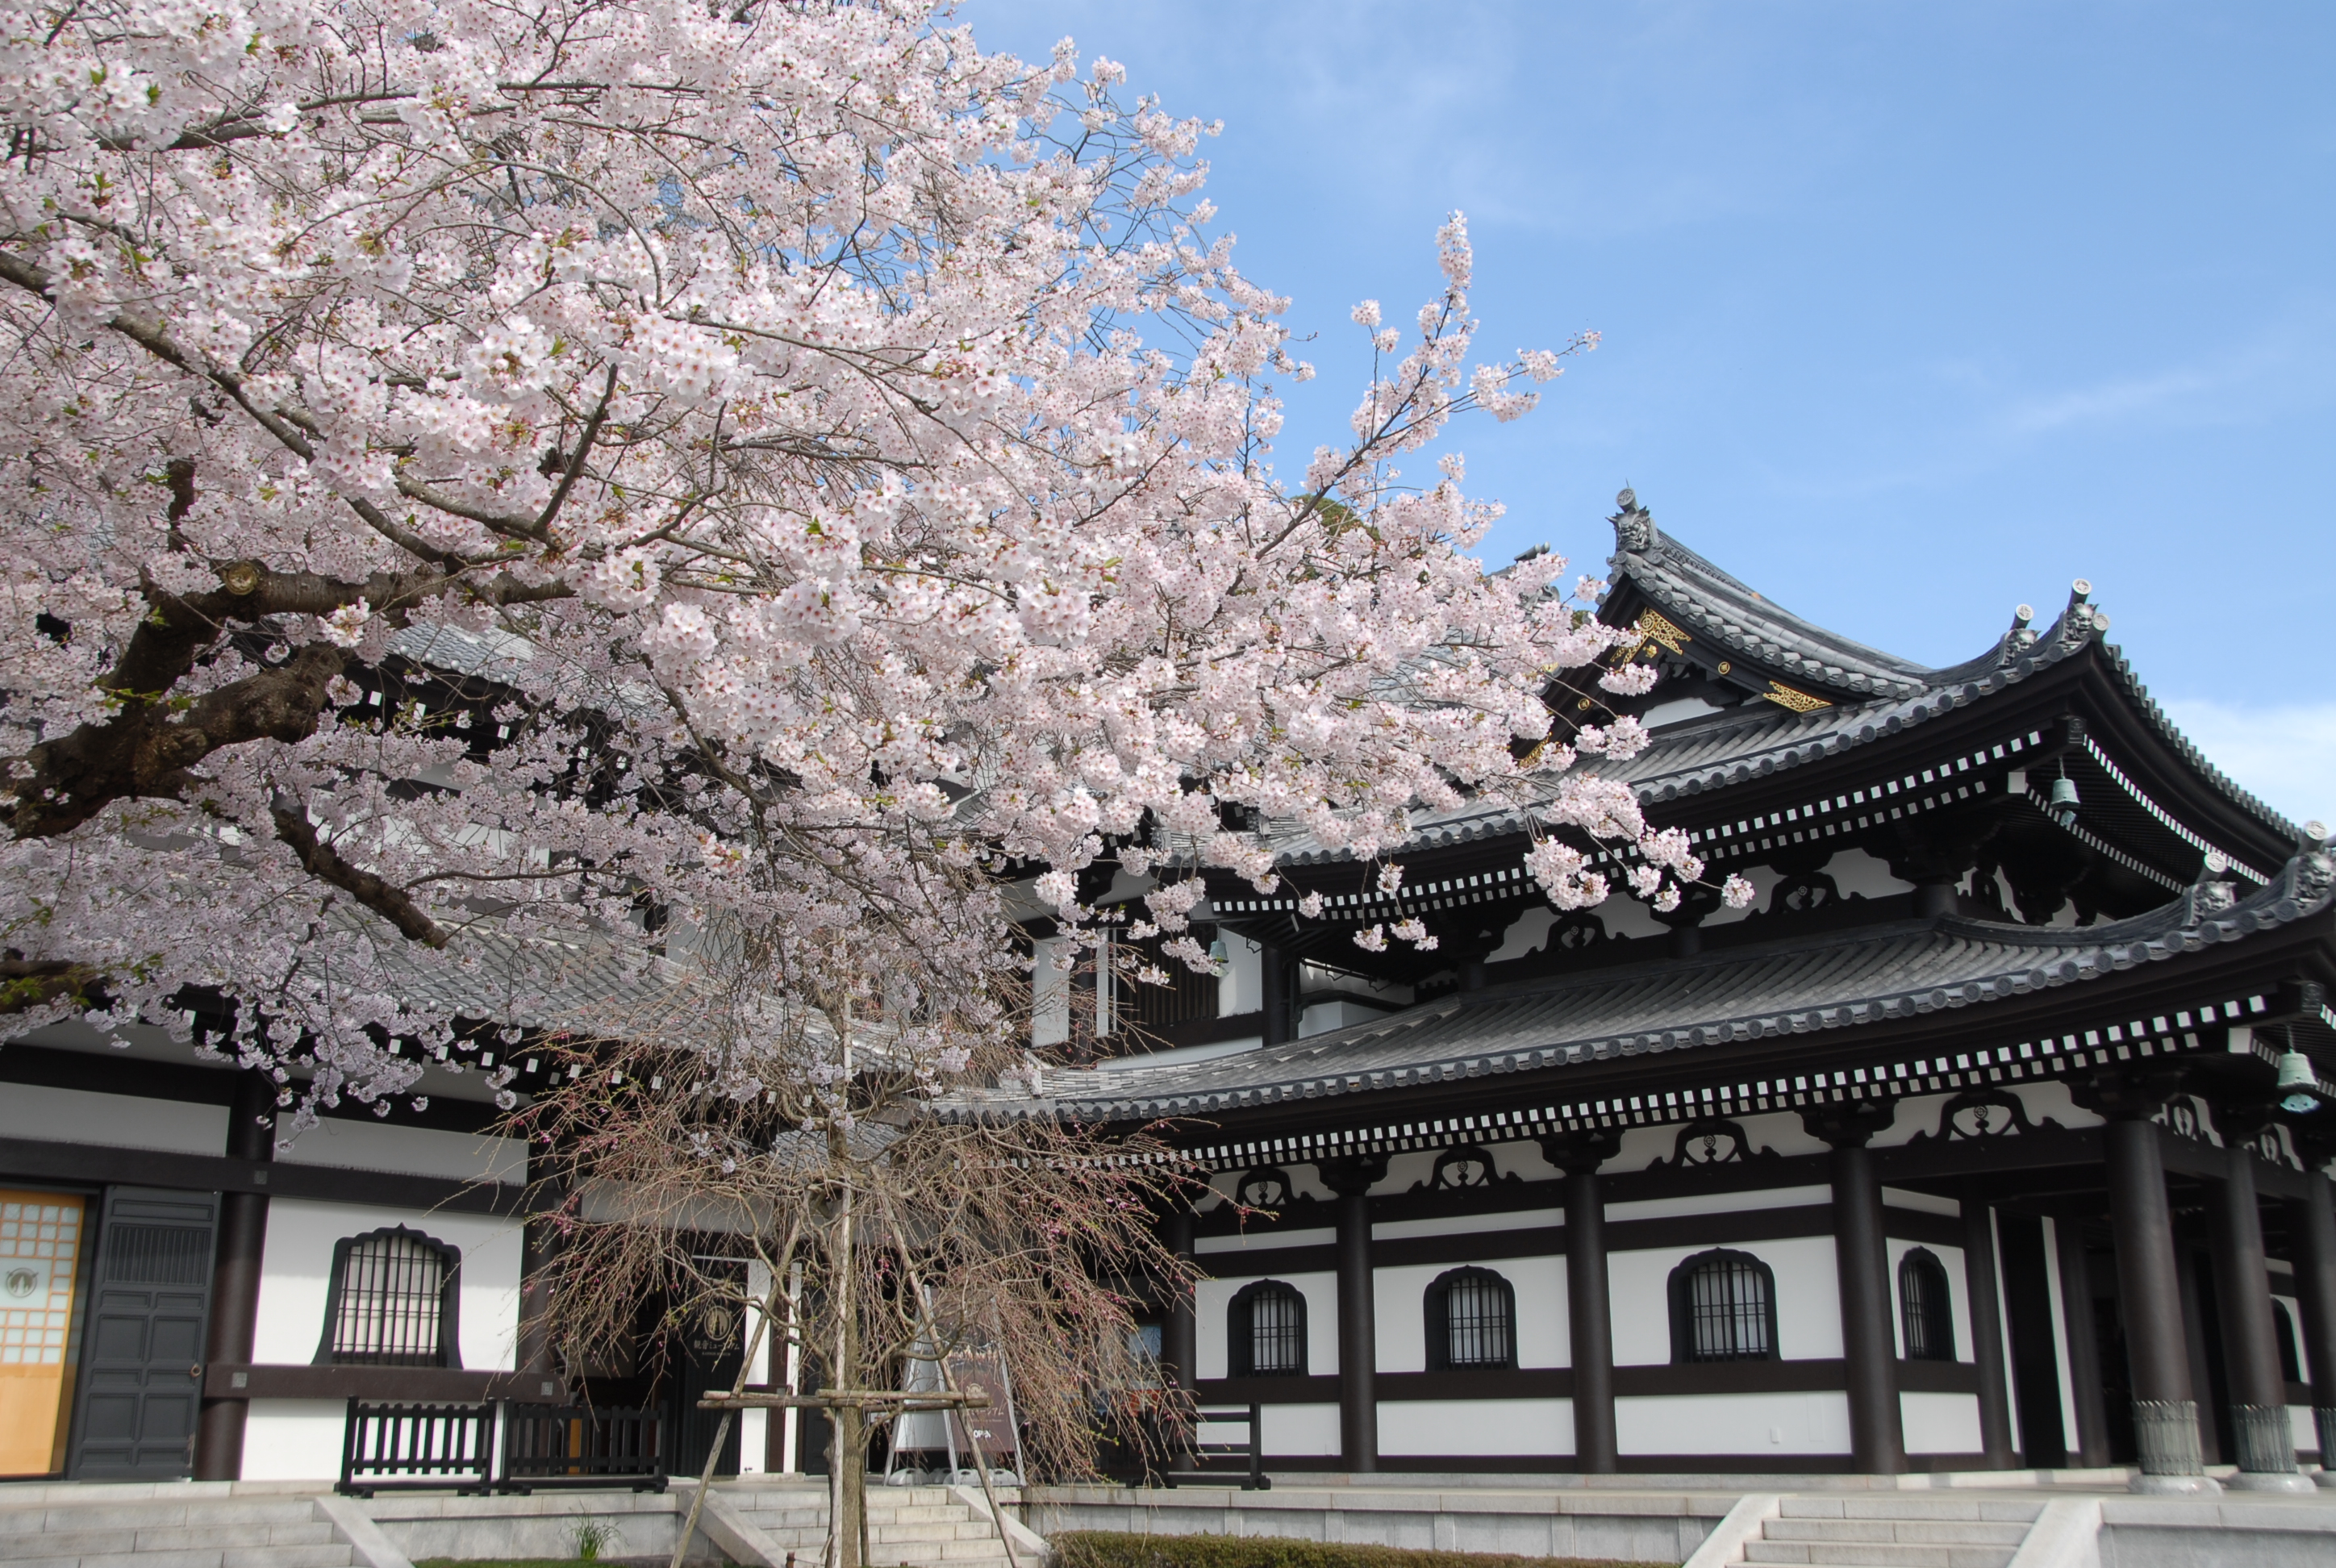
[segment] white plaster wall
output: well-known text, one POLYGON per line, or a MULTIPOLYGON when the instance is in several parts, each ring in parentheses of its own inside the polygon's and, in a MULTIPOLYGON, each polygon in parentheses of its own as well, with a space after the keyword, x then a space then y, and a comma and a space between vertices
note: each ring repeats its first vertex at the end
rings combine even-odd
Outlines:
MULTIPOLYGON (((1827 1145, 1809 1134, 1796 1115, 1786 1112, 1725 1116, 1743 1128, 1753 1150, 1770 1151, 1787 1156, 1826 1153, 1827 1145)), ((1601 1167, 1602 1171, 1616 1172, 1644 1169, 1658 1159, 1668 1161, 1673 1157, 1680 1127, 1677 1125, 1627 1129, 1616 1158, 1601 1167)), ((1704 1107, 1715 1115, 1726 1115, 1723 1107, 1704 1107)))
POLYGON ((1427 1181, 1439 1151, 1397 1152, 1388 1156, 1387 1175, 1373 1187, 1373 1193, 1393 1193, 1405 1191, 1416 1184, 1427 1181))
MULTIPOLYGON (((1325 1271, 1273 1276, 1298 1290, 1306 1300, 1308 1326, 1308 1373, 1316 1377, 1338 1372, 1336 1273, 1325 1271)), ((1227 1313, 1232 1296, 1253 1281, 1250 1279, 1201 1281, 1196 1287, 1195 1300, 1198 1376, 1204 1380, 1228 1377, 1227 1313)), ((1331 1452, 1337 1452, 1334 1416, 1331 1452)))
POLYGON ((1630 1455, 1847 1455, 1851 1446, 1847 1398, 1843 1392, 1624 1397, 1616 1400, 1618 1451, 1630 1455))
POLYGON ((1458 1215, 1425 1220, 1383 1222, 1373 1224, 1374 1239, 1386 1240, 1419 1236, 1491 1232, 1549 1227, 1562 1224, 1562 1211, 1554 1208, 1512 1211, 1478 1214, 1458 1215))
MULTIPOLYGON (((1571 1364, 1564 1260, 1559 1256, 1483 1260, 1474 1264, 1498 1273, 1510 1282, 1514 1295, 1517 1365, 1523 1368, 1559 1368, 1571 1364)), ((1453 1269, 1471 1265, 1458 1262, 1386 1268, 1375 1270, 1375 1328, 1378 1372, 1414 1372, 1426 1370, 1425 1294, 1432 1281, 1453 1269)))
POLYGON ((1649 905, 1625 892, 1618 891, 1595 907, 1593 912, 1599 917, 1610 937, 1632 938, 1669 935, 1669 929, 1655 919, 1649 905))
POLYGON ((2041 1221, 2042 1238, 2064 1445, 2071 1450, 2078 1448, 2077 1407, 2066 1326, 2068 1320, 2059 1260, 2056 1222, 2048 1216, 2041 1221))
POLYGON ((1937 1258, 1948 1280, 1956 1360, 1968 1363, 1975 1359, 1971 1326, 1971 1319, 1962 1250, 1891 1238, 1887 1242, 1888 1271, 1897 1353, 1903 1359, 1906 1355, 1904 1303, 1899 1268, 1905 1254, 1922 1246, 1937 1258))
POLYGON ((1885 1206, 1934 1214, 1945 1217, 1959 1218, 1962 1210, 1956 1200, 1932 1194, 1884 1186, 1880 1189, 1885 1206))
MULTIPOLYGON (((2289 1337, 2289 1343, 2294 1353, 2302 1381, 2309 1383, 2312 1378, 2312 1368, 2308 1352, 2300 1331, 2303 1320, 2299 1300, 2291 1290, 2273 1290, 2273 1299, 2284 1308, 2287 1314, 2287 1325, 2298 1330, 2289 1337)), ((2316 1435, 2312 1445, 2316 1446, 2316 1435)))
POLYGON ((2048 1117, 2062 1127, 2087 1127, 2105 1125, 2105 1119, 2075 1103, 2065 1080, 2054 1078, 2004 1086, 2024 1103, 2031 1120, 2039 1123, 2048 1117))
POLYGON ((1059 1044, 1068 1038, 1070 976, 1066 968, 1057 968, 1057 961, 1066 957, 1068 944, 1061 938, 1046 938, 1033 941, 1033 1044, 1040 1047, 1059 1044))
MULTIPOLYGON (((438 1177, 460 1181, 485 1180, 522 1184, 527 1181, 527 1146, 519 1140, 340 1118, 324 1118, 299 1136, 288 1150, 279 1147, 275 1158, 284 1163, 330 1166, 438 1177)), ((287 1115, 277 1116, 277 1138, 288 1134, 291 1118, 287 1115)))
POLYGON ((1574 1446, 1570 1399, 1502 1399, 1455 1401, 1381 1401, 1377 1407, 1381 1454, 1406 1456, 1571 1456, 1574 1446))
POLYGON ((1735 868, 1735 874, 1740 875, 1754 887, 1755 896, 1749 903, 1740 908, 1730 908, 1724 904, 1707 915, 1701 923, 1706 928, 1726 925, 1768 911, 1775 889, 1784 879, 1783 874, 1765 865, 1735 868))
POLYGON ((1893 896, 1913 891, 1913 884, 1892 876, 1886 862, 1860 849, 1851 849, 1835 853, 1822 869, 1832 877, 1844 900, 1857 895, 1871 899, 1893 896))
POLYGON ((1905 1450, 1911 1454, 1974 1454, 1983 1447, 1977 1395, 1904 1392, 1900 1395, 1905 1450))
MULTIPOLYGON (((1284 1174, 1293 1198, 1312 1197, 1327 1199, 1333 1195, 1320 1182, 1319 1169, 1311 1163, 1283 1163, 1276 1164, 1270 1159, 1260 1159, 1259 1166, 1278 1169, 1284 1174)), ((1213 1173, 1209 1179, 1212 1197, 1196 1204, 1196 1212, 1206 1212, 1231 1199, 1249 1167, 1213 1173)))
POLYGON ((1297 1035, 1301 1038, 1380 1020, 1389 1017, 1392 1009, 1357 1002, 1335 1000, 1308 1005, 1300 1014, 1297 1035))
MULTIPOLYGON (((770 1269, 759 1261, 749 1261, 745 1284, 749 1302, 745 1314, 745 1332, 754 1351, 746 1367, 748 1382, 766 1384, 772 1381, 774 1342, 784 1330, 777 1323, 765 1325, 763 1312, 754 1304, 770 1300, 773 1279, 770 1269)), ((764 1409, 744 1411, 739 1417, 741 1474, 752 1474, 764 1471, 770 1411, 764 1409)))
POLYGON ((1238 1232, 1231 1234, 1198 1237, 1194 1243, 1196 1255, 1241 1254, 1277 1251, 1294 1247, 1332 1244, 1336 1239, 1336 1230, 1325 1228, 1309 1228, 1279 1232, 1262 1231, 1258 1232, 1238 1232))
MULTIPOLYGON (((2308 1406, 2289 1406, 2293 1446, 2302 1453, 2313 1453, 2319 1449, 2319 1438, 2312 1409, 2308 1406)), ((2325 1463, 2327 1456, 2322 1455, 2323 1468, 2328 1467, 2325 1463)))
MULTIPOLYGON (((1749 1242, 1737 1248, 1767 1263, 1776 1280, 1778 1347, 1781 1359, 1834 1359, 1843 1356, 1835 1260, 1832 1238, 1822 1236, 1749 1242)), ((1708 1248, 1680 1248, 1611 1252, 1609 1259, 1611 1298, 1613 1303, 1613 1348, 1616 1365, 1656 1365, 1671 1363, 1668 1283, 1670 1272, 1681 1261, 1708 1248)), ((1682 1452, 1726 1451, 1689 1448, 1682 1452)))
POLYGON ((250 1401, 245 1436, 242 1480, 336 1480, 346 1434, 346 1401, 263 1398, 250 1401))
POLYGON ((1261 1009, 1262 1003, 1260 945, 1248 939, 1226 932, 1224 936, 1227 956, 1219 988, 1219 1016, 1222 1018, 1261 1009))
POLYGON ((1627 1202, 1605 1205, 1605 1219, 1611 1223, 1631 1220, 1735 1213, 1765 1212, 1788 1208, 1828 1204, 1832 1199, 1829 1186, 1807 1185, 1730 1193, 1716 1193, 1699 1196, 1627 1202))
MULTIPOLYGON (((332 1254, 336 1242, 344 1238, 401 1223, 462 1250, 457 1334, 463 1369, 508 1370, 515 1365, 521 1261, 521 1224, 516 1217, 463 1215, 278 1199, 270 1202, 253 1357, 258 1363, 312 1363, 323 1336, 332 1254)), ((336 1427, 331 1447, 337 1456, 340 1439, 336 1427)))
POLYGON ((0 1136, 53 1142, 64 1142, 218 1156, 225 1152, 229 1110, 222 1106, 28 1085, 10 1085, 0 1097, 0 1136))
POLYGON ((1168 1048, 1110 1058, 1095 1064, 1092 1070, 1102 1075, 1214 1059, 1261 1048, 1262 1036, 1243 1037, 1197 1046, 1168 1048))
POLYGON ((1548 907, 1535 907, 1522 913, 1505 930, 1501 945, 1486 955, 1487 963, 1505 961, 1526 956, 1543 948, 1556 917, 1548 907))
MULTIPOLYGON (((1269 1456, 1334 1456, 1339 1454, 1339 1407, 1334 1403, 1306 1405, 1270 1405, 1264 1407, 1262 1446, 1269 1456)), ((1238 1442, 1247 1436, 1242 1427, 1236 1424, 1205 1424, 1202 1441, 1238 1442)))

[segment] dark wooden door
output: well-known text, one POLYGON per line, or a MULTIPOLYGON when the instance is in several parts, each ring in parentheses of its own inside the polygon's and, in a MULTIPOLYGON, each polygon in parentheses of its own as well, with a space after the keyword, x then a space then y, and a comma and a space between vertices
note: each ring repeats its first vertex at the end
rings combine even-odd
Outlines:
MULTIPOLYGON (((709 1392, 728 1393, 735 1384, 744 1359, 745 1316, 737 1300, 701 1301, 684 1316, 674 1385, 676 1426, 680 1436, 675 1453, 675 1474, 702 1475, 722 1418, 720 1413, 697 1408, 697 1401, 709 1392)), ((700 1257, 697 1264, 710 1276, 728 1279, 743 1297, 747 1268, 742 1261, 700 1257)), ((741 1424, 734 1417, 725 1438, 715 1475, 735 1475, 740 1469, 741 1424)))
POLYGON ((181 1477, 190 1474, 212 1270, 219 1194, 116 1187, 106 1191, 77 1393, 71 1474, 83 1479, 158 1479, 181 1477))

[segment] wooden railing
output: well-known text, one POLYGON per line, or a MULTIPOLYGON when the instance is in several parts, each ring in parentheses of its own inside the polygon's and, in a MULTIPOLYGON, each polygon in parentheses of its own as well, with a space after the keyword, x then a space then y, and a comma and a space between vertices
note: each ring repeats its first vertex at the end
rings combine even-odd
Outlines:
POLYGON ((658 1410, 561 1405, 394 1404, 349 1400, 338 1492, 362 1497, 384 1490, 452 1489, 459 1493, 528 1493, 545 1487, 580 1486, 664 1491, 667 1481, 667 1425, 658 1410))

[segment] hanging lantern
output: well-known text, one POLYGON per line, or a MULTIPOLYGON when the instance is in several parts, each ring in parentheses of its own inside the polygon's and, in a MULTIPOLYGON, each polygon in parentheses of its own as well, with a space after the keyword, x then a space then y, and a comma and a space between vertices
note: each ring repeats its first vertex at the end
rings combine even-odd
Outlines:
POLYGON ((2318 1080, 2316 1072, 2308 1057, 2301 1051, 2290 1049, 2280 1057, 2276 1088, 2284 1094, 2280 1103, 2282 1109, 2294 1114, 2310 1113, 2319 1108, 2318 1080))
POLYGON ((2078 793, 2073 781, 2067 776, 2064 770, 2052 784, 2049 799, 2049 814, 2065 828, 2074 824, 2079 802, 2078 793))

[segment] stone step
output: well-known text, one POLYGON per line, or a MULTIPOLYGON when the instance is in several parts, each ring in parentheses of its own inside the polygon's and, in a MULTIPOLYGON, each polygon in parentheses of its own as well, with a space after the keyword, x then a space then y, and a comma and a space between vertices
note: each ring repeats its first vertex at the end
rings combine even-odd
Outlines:
POLYGON ((938 1522, 900 1525, 880 1524, 871 1520, 869 1533, 871 1542, 919 1541, 939 1541, 996 1538, 996 1529, 986 1522, 970 1521, 938 1522))
POLYGON ((353 1553, 346 1544, 316 1546, 240 1547, 70 1554, 12 1560, 12 1568, 353 1568, 353 1553))
POLYGON ((1778 1518, 1767 1522, 1763 1534, 1770 1541, 1891 1542, 1916 1544, 2020 1545, 2032 1526, 2026 1524, 1964 1520, 1812 1519, 1778 1518))
POLYGON ((1757 1539, 1745 1543, 1746 1563, 1820 1564, 1835 1568, 2007 1568, 2017 1550, 2016 1546, 1917 1544, 1865 1541, 1845 1542, 1810 1542, 1757 1539))
POLYGON ((99 1495, 67 1500, 52 1499, 11 1508, 5 1493, 0 1493, 0 1534, 13 1534, 30 1530, 39 1531, 179 1527, 196 1524, 294 1524, 310 1522, 316 1516, 313 1501, 299 1497, 274 1500, 226 1498, 170 1500, 118 1499, 99 1495))
POLYGON ((904 1566, 944 1563, 956 1564, 1005 1562, 1005 1555, 993 1537, 988 1544, 962 1542, 922 1544, 902 1544, 888 1547, 879 1553, 871 1545, 871 1556, 884 1563, 897 1563, 904 1566))
POLYGON ((1786 1518, 1873 1518, 1911 1521, 1956 1520, 2033 1523, 2042 1511, 2043 1502, 2007 1498, 1981 1499, 1900 1495, 1788 1495, 1781 1500, 1780 1515, 1786 1518))

